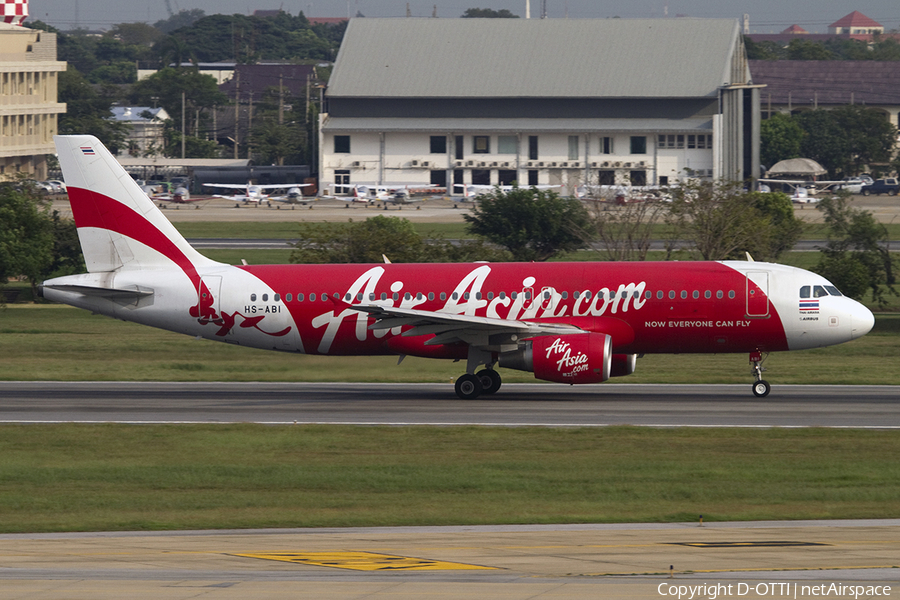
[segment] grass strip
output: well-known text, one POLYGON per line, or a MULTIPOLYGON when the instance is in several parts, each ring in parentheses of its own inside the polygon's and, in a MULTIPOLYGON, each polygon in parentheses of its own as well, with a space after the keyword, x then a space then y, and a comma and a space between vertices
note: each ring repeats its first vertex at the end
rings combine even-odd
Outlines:
MULTIPOLYGON (((396 356, 332 357, 270 352, 209 341, 100 316, 68 306, 12 304, 0 311, 0 380, 127 381, 321 381, 449 383, 465 371, 463 365, 449 361, 409 357, 398 366, 396 356)), ((900 384, 900 314, 877 314, 875 328, 869 335, 839 346, 795 352, 772 353, 766 363, 766 378, 776 386, 780 384, 900 384)), ((635 374, 614 379, 600 387, 622 383, 741 383, 749 385, 752 380, 746 354, 724 354, 716 355, 647 355, 638 360, 635 374)), ((536 382, 531 373, 501 369, 505 382, 536 382)))
POLYGON ((545 428, 481 428, 215 425, 175 426, 77 425, 0 425, 0 531, 7 532, 470 524, 695 521, 701 513, 706 520, 889 518, 900 516, 900 437, 891 432, 848 430, 649 429, 626 427, 561 429, 545 428))

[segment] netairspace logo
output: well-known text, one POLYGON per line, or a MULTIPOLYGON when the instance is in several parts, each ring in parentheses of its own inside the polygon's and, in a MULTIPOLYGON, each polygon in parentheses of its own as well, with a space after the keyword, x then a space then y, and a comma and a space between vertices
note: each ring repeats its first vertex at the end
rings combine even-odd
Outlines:
POLYGON ((757 597, 790 598, 794 599, 827 597, 838 598, 852 598, 856 600, 862 598, 891 597, 891 586, 879 585, 846 585, 841 583, 811 584, 801 584, 794 582, 752 583, 681 585, 665 583, 658 584, 657 591, 660 596, 667 596, 683 600, 703 599, 710 600, 729 597, 757 597))

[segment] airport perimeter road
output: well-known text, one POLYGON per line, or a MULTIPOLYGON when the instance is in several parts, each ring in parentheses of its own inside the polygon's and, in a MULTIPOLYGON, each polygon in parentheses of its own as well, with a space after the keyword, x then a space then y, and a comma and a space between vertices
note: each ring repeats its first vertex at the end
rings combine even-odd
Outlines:
POLYGON ((710 598, 887 598, 900 596, 900 520, 875 520, 690 524, 554 525, 317 529, 224 531, 0 535, 0 598, 99 600, 127 598, 192 599, 297 598, 323 600, 354 598, 404 600, 439 599, 549 600, 710 598))
POLYGON ((0 382, 0 422, 191 422, 202 423, 237 422, 280 423, 389 424, 537 426, 597 426, 623 424, 651 426, 808 427, 900 428, 900 386, 801 386, 775 385, 767 399, 754 398, 748 385, 662 385, 610 384, 572 387, 548 384, 507 384, 494 396, 466 402, 456 398, 451 384, 276 383, 32 382, 0 382))

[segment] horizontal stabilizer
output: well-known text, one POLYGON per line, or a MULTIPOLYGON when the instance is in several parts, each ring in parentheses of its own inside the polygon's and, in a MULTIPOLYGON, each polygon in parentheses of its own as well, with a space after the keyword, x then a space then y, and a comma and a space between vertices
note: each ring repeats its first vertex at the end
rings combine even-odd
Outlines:
POLYGON ((153 290, 136 286, 129 288, 112 288, 71 284, 45 285, 43 289, 50 289, 62 292, 78 293, 83 295, 97 297, 105 298, 119 302, 123 300, 135 302, 139 300, 153 295, 153 290))

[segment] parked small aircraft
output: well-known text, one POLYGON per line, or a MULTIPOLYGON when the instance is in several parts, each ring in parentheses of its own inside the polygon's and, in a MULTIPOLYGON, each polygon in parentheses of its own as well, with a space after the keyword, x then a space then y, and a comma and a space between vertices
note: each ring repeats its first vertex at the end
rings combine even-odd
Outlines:
POLYGON ((497 366, 531 372, 539 379, 568 384, 598 383, 634 372, 638 357, 648 353, 748 353, 755 378, 751 391, 759 397, 768 395, 771 385, 762 378, 764 356, 773 351, 799 350, 843 343, 862 336, 874 326, 874 316, 864 305, 844 296, 824 277, 795 267, 746 261, 686 262, 251 265, 233 266, 214 261, 194 250, 95 137, 89 136, 56 136, 56 144, 88 273, 45 280, 41 290, 46 298, 117 318, 191 335, 255 348, 321 355, 409 355, 465 361, 466 367, 454 386, 459 397, 469 399, 497 392, 502 385, 497 366))
POLYGON ((270 190, 296 188, 301 188, 310 186, 313 184, 271 184, 259 185, 248 183, 244 184, 204 183, 203 186, 207 187, 238 190, 243 190, 243 194, 226 195, 222 194, 216 194, 212 197, 222 198, 249 203, 258 203, 270 199, 270 195, 266 192, 270 190))

